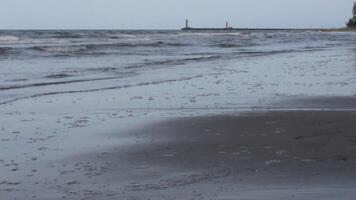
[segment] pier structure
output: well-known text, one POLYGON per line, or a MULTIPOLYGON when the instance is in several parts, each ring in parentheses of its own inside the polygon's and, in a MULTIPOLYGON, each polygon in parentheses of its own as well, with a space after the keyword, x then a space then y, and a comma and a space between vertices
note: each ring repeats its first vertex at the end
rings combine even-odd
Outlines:
POLYGON ((228 21, 226 21, 225 26, 224 28, 196 28, 190 27, 189 22, 189 21, 187 18, 185 21, 185 27, 181 29, 184 30, 233 30, 233 27, 230 26, 228 21))
POLYGON ((226 27, 216 28, 211 28, 195 27, 191 27, 187 18, 185 21, 185 27, 180 30, 187 31, 224 31, 222 32, 231 31, 313 31, 322 30, 320 29, 300 29, 282 28, 234 28, 231 26, 230 25, 228 21, 226 21, 225 26, 226 27))

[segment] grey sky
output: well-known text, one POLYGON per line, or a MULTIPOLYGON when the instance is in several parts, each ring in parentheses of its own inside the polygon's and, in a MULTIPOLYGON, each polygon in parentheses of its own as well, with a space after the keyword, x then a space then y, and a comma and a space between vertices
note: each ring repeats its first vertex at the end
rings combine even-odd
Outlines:
POLYGON ((354 0, 0 0, 0 29, 176 29, 182 27, 186 18, 190 19, 192 26, 217 27, 223 26, 227 19, 233 27, 288 27, 302 28, 339 27, 344 26, 346 21, 350 18, 352 6, 354 0))

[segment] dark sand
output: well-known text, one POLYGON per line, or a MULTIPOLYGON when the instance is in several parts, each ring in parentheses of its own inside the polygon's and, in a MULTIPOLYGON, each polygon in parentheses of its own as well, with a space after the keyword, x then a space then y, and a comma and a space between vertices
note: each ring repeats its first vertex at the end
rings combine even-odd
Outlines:
MULTIPOLYGON (((150 125, 128 133, 118 139, 130 139, 135 140, 137 144, 117 146, 105 152, 85 155, 72 159, 79 163, 88 163, 97 172, 97 176, 87 173, 86 179, 95 180, 88 187, 94 188, 98 191, 105 189, 116 192, 109 195, 104 192, 97 192, 97 197, 87 199, 272 199, 356 199, 356 112, 348 111, 287 111, 285 112, 247 113, 240 115, 228 115, 181 118, 150 125)), ((83 184, 68 184, 67 193, 74 192, 82 198, 93 197, 93 192, 86 195, 82 191, 83 184)))

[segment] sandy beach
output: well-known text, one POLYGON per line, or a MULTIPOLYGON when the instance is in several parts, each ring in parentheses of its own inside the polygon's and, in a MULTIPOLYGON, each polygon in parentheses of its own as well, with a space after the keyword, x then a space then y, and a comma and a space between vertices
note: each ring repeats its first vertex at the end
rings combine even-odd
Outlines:
POLYGON ((83 198, 92 196, 98 188, 104 188, 110 192, 97 192, 95 199, 109 199, 111 195, 126 199, 311 199, 351 199, 355 196, 356 178, 356 136, 354 132, 356 115, 356 111, 265 111, 223 115, 212 115, 197 117, 186 117, 150 124, 128 132, 119 136, 135 142, 135 144, 115 146, 104 151, 87 153, 55 164, 57 166, 66 166, 70 163, 78 163, 79 169, 67 169, 76 174, 74 179, 72 172, 64 176, 68 180, 73 179, 73 184, 61 188, 69 194, 79 194, 83 198), (83 192, 84 189, 82 183, 91 182, 88 193, 83 192))
MULTIPOLYGON (((266 110, 224 114, 220 115, 210 114, 204 116, 182 117, 148 123, 119 133, 113 132, 105 136, 111 141, 110 145, 92 147, 61 159, 55 159, 27 175, 40 173, 37 185, 42 181, 49 187, 43 193, 43 186, 25 185, 21 182, 2 181, 2 195, 22 199, 27 192, 31 191, 32 199, 96 199, 100 200, 119 199, 220 199, 228 200, 237 199, 249 199, 253 200, 274 199, 351 199, 355 196, 356 178, 356 136, 354 132, 356 128, 356 98, 339 98, 332 99, 305 100, 304 104, 305 108, 298 111, 284 110, 285 111, 266 110), (325 107, 310 111, 305 102, 312 102, 322 106, 326 101, 333 108, 325 107), (346 105, 338 102, 354 102, 346 109, 342 106, 346 105)), ((38 158, 31 158, 33 162, 38 158)))
POLYGON ((175 31, 123 31, 15 32, 0 33, 4 42, 0 42, 0 181, 0 200, 117 200, 174 200, 258 200, 295 199, 299 200, 330 199, 350 200, 356 197, 356 101, 355 34, 350 32, 338 33, 304 32, 190 33, 175 31))

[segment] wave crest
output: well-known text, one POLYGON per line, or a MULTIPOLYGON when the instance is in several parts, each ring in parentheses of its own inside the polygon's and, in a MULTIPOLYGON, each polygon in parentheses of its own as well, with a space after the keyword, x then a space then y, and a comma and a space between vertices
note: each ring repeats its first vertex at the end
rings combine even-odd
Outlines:
POLYGON ((20 39, 19 37, 11 35, 0 35, 0 43, 9 43, 13 42, 21 40, 20 39))
POLYGON ((69 55, 73 54, 77 55, 84 54, 82 55, 89 54, 93 54, 98 53, 109 54, 115 52, 115 50, 119 50, 122 48, 138 48, 151 47, 155 48, 164 47, 179 47, 186 46, 186 44, 178 43, 152 42, 150 43, 112 43, 90 44, 67 45, 55 46, 36 46, 30 47, 31 50, 35 50, 35 51, 48 53, 58 55, 69 55))

